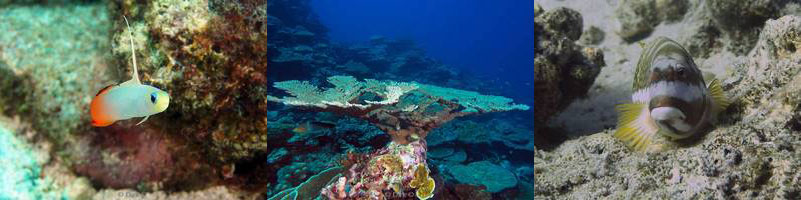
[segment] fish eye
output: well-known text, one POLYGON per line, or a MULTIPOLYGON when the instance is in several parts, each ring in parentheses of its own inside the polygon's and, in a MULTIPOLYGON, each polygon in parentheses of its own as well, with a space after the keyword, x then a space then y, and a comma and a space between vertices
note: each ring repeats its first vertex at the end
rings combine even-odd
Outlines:
POLYGON ((150 98, 151 102, 154 103, 156 102, 156 93, 151 93, 150 98))
POLYGON ((679 67, 677 70, 677 72, 679 76, 684 76, 685 74, 685 67, 679 67))

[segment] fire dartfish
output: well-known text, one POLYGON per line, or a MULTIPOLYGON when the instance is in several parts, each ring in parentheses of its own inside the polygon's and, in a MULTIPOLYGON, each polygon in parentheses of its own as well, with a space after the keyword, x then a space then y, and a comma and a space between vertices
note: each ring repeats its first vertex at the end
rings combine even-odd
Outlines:
MULTIPOLYGON (((132 54, 133 70, 131 79, 118 85, 110 85, 100 90, 92 100, 90 104, 90 112, 93 126, 108 126, 119 120, 123 120, 138 117, 144 117, 137 125, 143 123, 152 115, 162 112, 168 108, 170 98, 168 93, 162 90, 152 86, 142 84, 139 78, 136 60, 136 57, 133 40, 133 35, 131 34, 130 38, 132 54)), ((128 26, 127 17, 125 21, 128 26)))

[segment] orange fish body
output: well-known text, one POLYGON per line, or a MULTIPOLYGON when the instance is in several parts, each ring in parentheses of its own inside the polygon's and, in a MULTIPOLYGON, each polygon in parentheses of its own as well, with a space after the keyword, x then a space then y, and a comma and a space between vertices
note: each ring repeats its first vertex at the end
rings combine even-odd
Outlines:
POLYGON ((105 103, 105 99, 100 96, 102 94, 106 92, 109 88, 114 86, 108 86, 100 91, 92 100, 90 104, 90 113, 92 120, 92 125, 100 127, 108 126, 117 121, 113 117, 108 111, 108 109, 105 103))

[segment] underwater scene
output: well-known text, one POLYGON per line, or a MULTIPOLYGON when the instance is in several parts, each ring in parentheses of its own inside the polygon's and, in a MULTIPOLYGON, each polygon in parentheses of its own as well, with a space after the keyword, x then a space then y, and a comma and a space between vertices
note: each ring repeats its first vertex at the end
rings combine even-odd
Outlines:
POLYGON ((572 99, 592 99, 591 85, 604 63, 604 52, 598 48, 581 51, 573 39, 562 45, 571 57, 547 57, 572 62, 584 71, 571 73, 553 72, 547 80, 561 82, 555 87, 585 92, 547 94, 555 101, 543 101, 533 92, 540 91, 539 62, 540 27, 541 5, 532 1, 309 0, 0 0, 0 195, 0 199, 183 200, 251 199, 288 200, 336 199, 432 199, 459 200, 570 198, 570 191, 582 183, 559 185, 566 178, 542 178, 546 165, 564 170, 579 170, 566 164, 582 158, 576 157, 559 163, 558 146, 570 137, 556 137, 558 113, 570 113, 572 99), (547 106, 550 117, 544 117, 538 106, 547 106), (539 181, 553 186, 534 186, 539 181))
POLYGON ((586 1, 537 0, 534 5, 535 21, 535 116, 534 191, 535 199, 801 199, 801 60, 801 2, 782 0, 614 0, 586 1))

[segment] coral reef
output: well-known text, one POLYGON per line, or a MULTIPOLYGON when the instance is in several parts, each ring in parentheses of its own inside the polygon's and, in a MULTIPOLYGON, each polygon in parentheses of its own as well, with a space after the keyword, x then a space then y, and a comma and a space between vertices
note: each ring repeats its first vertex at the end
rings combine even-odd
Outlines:
MULTIPOLYGON (((198 144, 214 162, 227 163, 250 158, 257 153, 262 153, 267 145, 266 126, 266 105, 263 100, 266 85, 267 51, 267 15, 264 9, 266 2, 178 1, 166 0, 142 4, 130 1, 112 2, 110 6, 112 10, 120 9, 120 15, 127 15, 131 21, 132 30, 118 24, 113 28, 114 52, 118 58, 128 58, 132 55, 127 44, 129 32, 133 32, 137 53, 141 60, 139 68, 143 81, 164 89, 171 94, 171 107, 150 123, 168 130, 171 134, 184 136, 191 144, 198 144)), ((129 69, 130 62, 125 64, 123 69, 129 69)))
MULTIPOLYGON (((523 105, 512 104, 510 99, 412 82, 424 82, 448 87, 499 93, 499 84, 460 72, 430 57, 412 41, 375 37, 368 42, 350 45, 329 43, 325 29, 311 10, 309 0, 233 1, 210 0, 194 1, 170 0, 148 1, 0 1, 0 84, 0 112, 29 124, 22 131, 10 130, 15 138, 23 134, 34 149, 24 155, 36 157, 36 162, 20 159, 10 167, 15 174, 24 168, 24 184, 2 184, 29 188, 16 188, 35 199, 114 199, 119 198, 164 199, 262 199, 273 192, 296 188, 319 195, 321 190, 298 185, 319 172, 339 164, 335 158, 346 157, 357 165, 345 165, 361 173, 360 177, 375 177, 374 184, 360 191, 382 192, 380 183, 390 185, 409 197, 433 196, 442 190, 458 196, 472 195, 489 196, 489 192, 465 185, 458 186, 472 191, 455 191, 425 159, 425 145, 411 139, 411 129, 393 130, 396 126, 421 127, 417 136, 421 139, 430 131, 456 116, 513 109, 528 109, 523 105), (329 77, 351 73, 354 77, 408 82, 394 87, 371 88, 369 94, 360 95, 364 101, 342 103, 382 105, 375 119, 382 122, 397 121, 376 126, 374 122, 331 114, 294 112, 284 107, 276 107, 266 99, 268 95, 279 96, 282 92, 270 88, 274 83, 292 79, 321 83, 329 77), (168 91, 172 101, 169 109, 136 127, 134 120, 122 121, 108 128, 90 127, 87 110, 92 96, 101 88, 130 78, 132 55, 137 57, 142 81, 168 91), (377 180, 380 168, 366 168, 368 162, 379 162, 389 166, 396 163, 401 158, 403 170, 395 174, 395 179, 377 180), (414 169, 424 169, 430 174, 416 189, 409 186, 414 169), (336 124, 333 128, 294 132, 300 125, 317 122, 336 124), (409 142, 407 146, 387 145, 393 138, 385 132, 395 132, 397 142, 409 142), (404 91, 404 85, 416 85, 415 91, 404 91), (130 34, 138 51, 131 53, 130 34), (122 16, 130 20, 130 29, 123 24, 122 16)), ((505 139, 472 141, 481 145, 495 143, 521 151, 531 151, 531 142, 524 139, 525 127, 507 125, 529 120, 523 117, 486 129, 502 132, 505 139)), ((441 160, 457 163, 480 157, 456 147, 454 152, 441 160)), ((325 182, 327 187, 335 187, 335 182, 325 182)), ((384 85, 391 81, 375 81, 384 85)))
MULTIPOLYGON (((797 49, 798 32, 801 27, 801 16, 785 16, 775 20, 760 17, 755 23, 765 25, 754 29, 748 28, 717 29, 728 35, 732 31, 756 31, 758 39, 751 43, 753 48, 725 42, 736 38, 721 38, 723 46, 716 45, 708 58, 702 59, 702 70, 717 72, 729 97, 735 102, 724 114, 719 125, 709 133, 684 142, 677 150, 655 153, 632 152, 621 142, 611 137, 612 129, 567 141, 551 151, 537 150, 535 154, 534 181, 535 195, 539 198, 581 199, 588 198, 648 198, 683 199, 694 198, 737 199, 760 198, 797 199, 801 190, 801 174, 796 170, 801 164, 799 116, 801 74, 797 71, 799 61, 797 49), (746 48, 747 55, 738 56, 736 52, 746 48)), ((730 20, 753 12, 748 10, 764 7, 774 10, 772 5, 779 1, 754 1, 735 5, 739 8, 720 9, 723 5, 710 8, 732 13, 737 17, 725 17, 730 20)), ((692 17, 701 24, 708 24, 707 20, 692 17)), ((722 2, 706 1, 714 5, 722 2)))
POLYGON ((428 176, 428 171, 425 159, 426 155, 425 141, 418 141, 403 145, 392 142, 384 148, 380 149, 367 156, 370 159, 364 162, 353 162, 346 172, 333 183, 331 183, 319 193, 331 199, 375 199, 398 198, 410 197, 415 196, 421 199, 427 199, 434 195, 431 193, 435 186, 434 180, 428 176))
POLYGON ((583 21, 579 12, 566 8, 560 8, 539 14, 535 18, 535 60, 534 64, 535 74, 535 93, 537 97, 535 104, 535 123, 539 124, 545 122, 553 115, 568 105, 575 99, 584 95, 592 84, 605 64, 603 54, 599 49, 581 46, 575 43, 582 36, 583 21))
MULTIPOLYGON (((391 190, 397 195, 405 195, 405 188, 410 187, 417 190, 415 194, 419 199, 427 199, 434 195, 435 184, 433 178, 428 177, 428 169, 425 159, 426 155, 425 138, 429 131, 456 117, 477 113, 513 110, 527 110, 528 106, 511 103, 511 99, 497 96, 489 96, 467 91, 439 87, 417 83, 408 83, 368 79, 363 82, 348 76, 333 76, 328 78, 328 82, 332 84, 333 88, 321 89, 306 82, 294 80, 275 83, 275 87, 286 91, 290 96, 281 98, 268 95, 267 100, 281 103, 289 106, 325 112, 331 112, 359 117, 372 123, 392 136, 393 142, 383 149, 373 153, 369 162, 357 162, 348 167, 350 172, 325 188, 321 193, 331 199, 360 198, 385 198, 384 190, 391 190), (351 189, 346 192, 346 187, 351 189)), ((499 184, 490 181, 492 188, 491 192, 496 192, 506 187, 516 185, 515 175, 509 172, 514 182, 503 182, 499 184)), ((277 194, 276 198, 289 192, 285 191, 277 194)), ((474 181, 464 181, 475 184, 474 181)))

